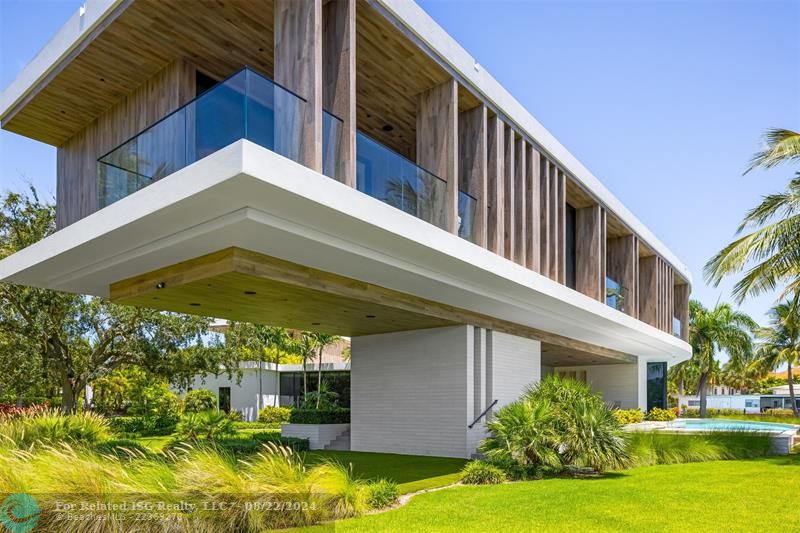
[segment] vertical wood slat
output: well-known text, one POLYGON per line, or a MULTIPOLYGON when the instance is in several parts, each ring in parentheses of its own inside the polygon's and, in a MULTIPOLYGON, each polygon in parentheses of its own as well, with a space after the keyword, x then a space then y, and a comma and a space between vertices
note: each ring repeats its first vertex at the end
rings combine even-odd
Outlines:
POLYGON ((351 187, 356 188, 356 85, 355 63, 356 43, 356 0, 330 0, 323 5, 322 20, 322 56, 322 97, 323 107, 342 120, 342 128, 341 137, 336 145, 329 148, 335 155, 336 167, 333 173, 336 179, 351 187))
POLYGON ((558 259, 558 268, 556 280, 562 284, 566 284, 566 173, 559 171, 557 195, 557 204, 555 207, 557 213, 558 227, 557 241, 558 247, 556 252, 558 259))
POLYGON ((515 167, 514 163, 515 131, 507 126, 504 133, 504 232, 505 236, 504 247, 504 256, 508 259, 513 260, 514 254, 514 247, 516 239, 516 218, 515 214, 516 198, 516 191, 514 185, 515 167))
POLYGON ((601 207, 600 212, 601 217, 600 224, 601 236, 600 240, 601 246, 600 257, 601 257, 600 286, 600 301, 605 303, 607 294, 606 280, 607 272, 607 246, 608 242, 607 231, 607 213, 605 208, 601 207))
POLYGON ((659 308, 660 304, 659 289, 659 282, 660 260, 656 255, 640 258, 639 265, 639 319, 655 327, 660 328, 659 319, 659 308))
POLYGON ((638 269, 639 260, 637 240, 633 234, 608 240, 606 249, 607 259, 607 275, 624 288, 624 312, 632 316, 637 316, 638 312, 637 307, 638 269))
POLYGON ((576 210, 575 238, 576 242, 576 290, 599 301, 605 300, 602 294, 603 278, 603 266, 605 262, 602 224, 602 209, 599 204, 576 210))
MULTIPOLYGON (((280 148, 283 153, 288 152, 302 164, 318 172, 322 172, 322 17, 321 0, 274 0, 274 31, 275 81, 306 100, 299 117, 293 111, 293 105, 282 105, 276 101, 276 131, 292 131, 298 127, 301 137, 300 146, 294 151, 293 140, 287 140, 287 145, 280 148)), ((282 97, 293 98, 276 91, 276 100, 282 97)), ((276 145, 282 139, 279 135, 276 139, 276 145)))
POLYGON ((505 238, 504 233, 504 129, 504 124, 497 116, 493 116, 488 119, 487 136, 487 164, 488 202, 487 241, 489 250, 499 255, 503 255, 505 238))
POLYGON ((526 156, 526 144, 524 138, 521 136, 515 140, 514 147, 514 192, 515 196, 514 209, 515 230, 514 251, 514 261, 523 266, 527 266, 526 262, 527 258, 526 246, 527 242, 527 186, 526 169, 527 171, 526 156))
POLYGON ((431 208, 436 216, 438 225, 445 228, 452 233, 458 233, 458 119, 457 82, 451 79, 418 95, 417 104, 417 131, 416 142, 417 164, 446 182, 446 197, 443 202, 435 200, 431 208))
POLYGON ((551 168, 549 160, 542 155, 540 167, 540 220, 540 273, 550 278, 551 263, 550 226, 551 222, 550 217, 550 196, 551 168))
POLYGON ((675 290, 674 313, 681 323, 681 338, 686 341, 688 340, 689 304, 689 285, 684 283, 675 286, 675 290))
POLYGON ((526 263, 529 268, 537 272, 541 272, 540 257, 540 248, 539 243, 541 230, 540 227, 540 203, 539 199, 540 189, 540 155, 530 144, 526 144, 527 155, 526 156, 526 177, 527 181, 526 186, 527 195, 526 199, 527 233, 526 250, 527 254, 526 263))
POLYGON ((487 109, 485 105, 481 105, 473 109, 460 113, 458 121, 459 133, 458 145, 460 154, 458 167, 460 187, 476 199, 476 210, 472 223, 472 233, 476 245, 487 247, 488 162, 487 157, 487 109))

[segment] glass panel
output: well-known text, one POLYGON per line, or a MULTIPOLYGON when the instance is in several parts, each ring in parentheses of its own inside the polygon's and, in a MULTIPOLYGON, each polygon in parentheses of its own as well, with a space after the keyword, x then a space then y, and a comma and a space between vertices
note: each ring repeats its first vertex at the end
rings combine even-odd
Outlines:
POLYGON ((329 177, 342 181, 340 174, 341 171, 338 164, 338 155, 340 152, 342 139, 343 123, 339 118, 325 111, 323 113, 323 174, 329 177))
MULTIPOLYGON (((98 159, 98 193, 100 206, 104 207, 158 180, 243 138, 299 162, 302 151, 302 128, 306 122, 304 100, 250 69, 243 69, 207 91, 106 155, 98 159)), ((323 144, 324 148, 334 143, 327 153, 326 168, 336 169, 337 144, 341 134, 341 122, 333 116, 323 117, 327 140, 323 144)))
POLYGON ((647 363, 647 410, 649 411, 655 407, 666 409, 667 405, 667 362, 657 362, 655 363, 647 363))
POLYGON ((458 214, 458 235, 463 238, 472 242, 475 242, 476 231, 475 226, 475 215, 477 207, 477 200, 463 191, 459 191, 458 214))
POLYGON ((626 289, 614 280, 612 278, 606 277, 606 304, 611 307, 624 312, 625 310, 625 297, 626 289))
POLYGON ((673 316, 672 322, 673 330, 673 334, 677 337, 681 337, 682 328, 682 324, 679 318, 673 316))
POLYGON ((360 132, 357 132, 357 184, 358 190, 441 228, 446 228, 445 218, 446 182, 419 167, 407 159, 360 132))

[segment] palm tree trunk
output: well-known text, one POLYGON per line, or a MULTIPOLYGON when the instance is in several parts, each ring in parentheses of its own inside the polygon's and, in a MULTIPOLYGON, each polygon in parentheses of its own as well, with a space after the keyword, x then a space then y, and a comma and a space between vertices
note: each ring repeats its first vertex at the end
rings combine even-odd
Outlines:
POLYGON ((703 372, 700 376, 698 383, 698 388, 700 399, 700 418, 706 418, 707 412, 707 389, 709 372, 703 372))
POLYGON ((320 405, 320 401, 322 389, 322 362, 323 352, 324 346, 320 346, 318 356, 318 387, 316 403, 316 409, 319 409, 320 405))
POLYGON ((792 365, 788 363, 787 374, 787 378, 793 414, 796 418, 798 415, 798 410, 797 403, 794 390, 793 376, 792 371, 792 365))
POLYGON ((306 368, 307 360, 307 356, 304 352, 303 357, 303 402, 305 402, 305 399, 307 395, 307 372, 306 368))

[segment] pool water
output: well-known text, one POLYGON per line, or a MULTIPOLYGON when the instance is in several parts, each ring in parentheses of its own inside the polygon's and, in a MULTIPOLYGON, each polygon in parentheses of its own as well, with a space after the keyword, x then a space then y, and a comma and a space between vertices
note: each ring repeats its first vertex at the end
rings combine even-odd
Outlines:
POLYGON ((688 419, 686 420, 676 420, 668 423, 666 427, 670 428, 692 430, 719 431, 744 431, 779 432, 798 429, 797 426, 789 424, 758 422, 739 420, 715 419, 688 419))

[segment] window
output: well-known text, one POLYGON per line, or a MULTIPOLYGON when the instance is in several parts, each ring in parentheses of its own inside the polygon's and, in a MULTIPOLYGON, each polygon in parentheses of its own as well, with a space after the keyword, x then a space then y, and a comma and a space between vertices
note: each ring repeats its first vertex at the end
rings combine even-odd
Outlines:
POLYGON ((218 406, 219 410, 226 413, 230 413, 231 407, 231 387, 219 387, 218 396, 218 406))
POLYGON ((576 289, 576 209, 572 206, 566 203, 565 219, 566 217, 565 228, 565 277, 566 285, 572 289, 576 289))
MULTIPOLYGON (((335 400, 339 407, 350 408, 350 372, 344 371, 323 371, 322 380, 328 391, 336 394, 335 400)), ((280 377, 280 394, 282 402, 295 406, 299 406, 303 400, 304 385, 302 372, 281 372, 280 377)), ((317 390, 317 380, 318 376, 316 371, 309 371, 306 376, 308 392, 313 392, 317 390)))
POLYGON ((688 407, 699 407, 700 405, 700 401, 698 400, 688 400, 688 407))
POLYGON ((758 408, 759 406, 759 401, 754 399, 746 399, 745 402, 745 407, 750 408, 758 408))
POLYGON ((656 407, 663 409, 667 408, 667 362, 656 362, 654 363, 647 363, 647 410, 649 411, 656 407))

